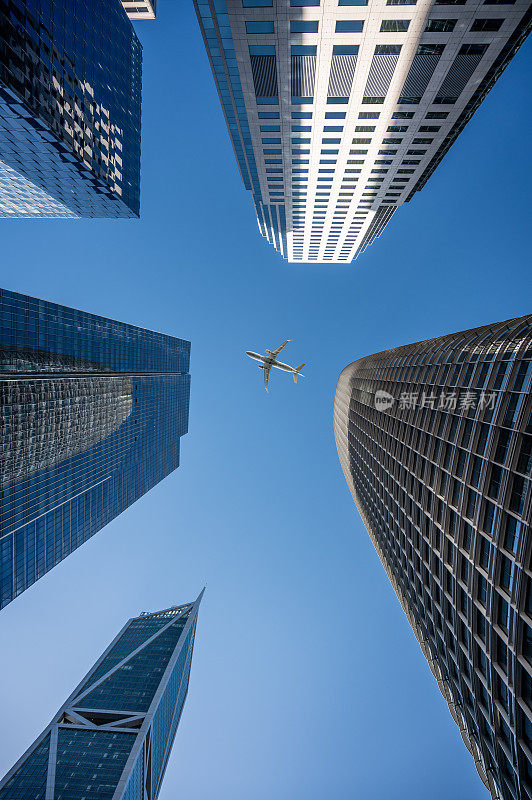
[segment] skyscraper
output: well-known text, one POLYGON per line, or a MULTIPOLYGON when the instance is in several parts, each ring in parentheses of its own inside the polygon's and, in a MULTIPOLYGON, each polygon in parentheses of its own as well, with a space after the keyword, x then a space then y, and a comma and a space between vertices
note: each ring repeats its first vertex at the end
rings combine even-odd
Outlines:
POLYGON ((190 342, 16 293, 0 289, 0 607, 3 607, 180 465, 180 437, 187 432, 190 384, 189 366, 190 342))
POLYGON ((0 782, 0 800, 112 800, 155 800, 159 793, 187 693, 198 609, 203 591, 196 602, 154 613, 144 613, 128 622, 57 713, 50 724, 0 782))
POLYGON ((119 0, 57 0, 37 3, 30 0, 0 0, 0 217, 137 217, 139 213, 140 168, 141 86, 142 57, 141 46, 119 0))
POLYGON ((532 606, 531 535, 532 395, 531 391, 532 319, 531 315, 385 351, 355 361, 340 374, 334 402, 334 427, 339 456, 349 488, 379 556, 479 772, 494 799, 525 800, 532 793, 532 606))
POLYGON ((291 261, 347 262, 358 256, 382 231, 396 209, 420 190, 527 36, 532 20, 527 0, 390 0, 380 3, 359 0, 194 0, 200 24, 244 186, 251 191, 260 231, 283 257, 291 261))

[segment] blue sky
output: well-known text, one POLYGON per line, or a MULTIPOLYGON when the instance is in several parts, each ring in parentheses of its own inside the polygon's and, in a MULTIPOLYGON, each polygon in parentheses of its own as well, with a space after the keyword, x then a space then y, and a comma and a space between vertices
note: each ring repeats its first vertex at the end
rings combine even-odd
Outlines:
POLYGON ((398 212, 379 240, 353 265, 287 264, 260 238, 249 197, 241 183, 191 3, 161 0, 158 22, 137 25, 144 48, 142 215, 141 221, 3 221, 0 257, 2 286, 192 340, 190 433, 182 440, 182 466, 2 612, 0 774, 4 774, 45 725, 128 617, 193 599, 207 582, 199 619, 189 696, 160 799, 215 800, 428 800, 485 800, 487 796, 355 509, 337 459, 332 426, 332 404, 338 373, 353 359, 379 350, 530 312, 527 163, 530 122, 522 100, 532 58, 532 43, 524 46, 421 193, 398 212), (297 388, 287 374, 272 374, 267 396, 260 372, 243 351, 273 348, 287 338, 292 340, 285 353, 288 363, 308 362, 297 388))

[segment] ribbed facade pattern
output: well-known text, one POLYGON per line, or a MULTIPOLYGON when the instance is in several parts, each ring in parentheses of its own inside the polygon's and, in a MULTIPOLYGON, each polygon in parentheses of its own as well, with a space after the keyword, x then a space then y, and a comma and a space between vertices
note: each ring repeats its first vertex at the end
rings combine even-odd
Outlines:
POLYGON ((35 742, 0 782, 0 800, 148 800, 157 800, 187 693, 200 596, 195 603, 140 616, 130 620, 35 742))
POLYGON ((532 541, 531 533, 532 401, 532 315, 382 352, 357 360, 340 374, 334 402, 334 427, 339 456, 346 480, 374 545, 481 776, 494 799, 526 800, 532 793, 532 541))
POLYGON ((291 58, 291 86, 292 96, 299 97, 312 97, 314 93, 315 78, 316 70, 316 55, 293 55, 291 58))
POLYGON ((5 606, 179 465, 181 436, 187 432, 190 384, 189 365, 190 342, 0 289, 0 584, 0 607, 5 606))
POLYGON ((331 67, 327 97, 345 97, 350 95, 356 68, 357 55, 351 55, 333 54, 331 63, 331 67))
POLYGON ((359 256, 384 228, 395 210, 419 191, 525 39, 532 24, 528 0, 463 0, 414 0, 408 3, 391 0, 358 0, 352 4, 328 0, 195 0, 196 10, 245 187, 252 192, 260 233, 288 261, 347 262, 359 256), (276 78, 275 94, 265 95, 265 88, 257 82, 256 58, 268 58, 268 74, 276 78))

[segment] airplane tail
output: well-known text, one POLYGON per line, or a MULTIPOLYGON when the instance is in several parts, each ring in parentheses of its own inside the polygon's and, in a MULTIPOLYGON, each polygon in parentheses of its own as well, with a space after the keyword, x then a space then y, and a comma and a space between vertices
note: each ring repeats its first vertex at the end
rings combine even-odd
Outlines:
MULTIPOLYGON (((302 363, 302 364, 295 368, 294 369, 293 375, 294 383, 298 384, 297 383, 297 379, 300 374, 300 370, 305 366, 305 363, 302 363)), ((302 374, 301 377, 305 377, 302 374)))

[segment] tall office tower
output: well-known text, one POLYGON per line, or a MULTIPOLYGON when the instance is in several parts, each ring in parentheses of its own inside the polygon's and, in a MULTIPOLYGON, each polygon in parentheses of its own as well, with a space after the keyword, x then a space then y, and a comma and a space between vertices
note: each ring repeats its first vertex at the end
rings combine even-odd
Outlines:
POLYGON ((0 800, 147 800, 155 800, 158 796, 187 693, 200 595, 195 603, 143 615, 129 621, 58 712, 50 724, 0 782, 0 800))
POLYGON ((57 0, 37 3, 31 0, 0 0, 0 217, 138 217, 140 184, 141 73, 142 62, 141 46, 119 0, 57 0))
POLYGON ((121 0, 124 8, 129 18, 133 20, 150 19, 155 19, 156 15, 156 0, 121 0))
POLYGON ((380 0, 285 0, 194 0, 197 13, 244 185, 252 194, 260 231, 283 257, 291 261, 347 262, 358 256, 381 232, 397 208, 419 191, 527 36, 532 19, 526 0, 380 0))
POLYGON ((384 567, 483 780, 495 799, 526 800, 532 793, 532 606, 531 535, 532 395, 531 391, 532 319, 531 315, 381 352, 355 361, 341 373, 335 394, 334 423, 338 453, 349 488, 384 567))
POLYGON ((180 465, 180 437, 187 432, 190 384, 189 366, 190 342, 8 291, 0 290, 0 609, 18 595, 180 465))

